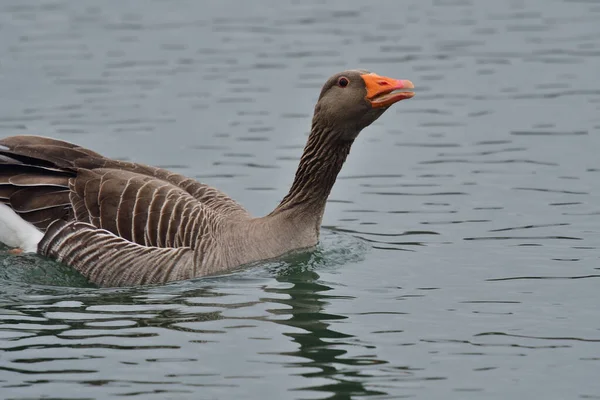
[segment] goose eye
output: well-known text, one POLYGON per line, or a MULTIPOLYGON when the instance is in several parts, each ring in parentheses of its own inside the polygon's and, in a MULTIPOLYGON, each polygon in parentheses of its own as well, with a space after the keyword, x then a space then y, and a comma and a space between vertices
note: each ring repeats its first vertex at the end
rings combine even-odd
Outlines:
POLYGON ((346 87, 349 83, 349 80, 345 77, 340 77, 338 81, 338 86, 342 87, 342 88, 346 87))

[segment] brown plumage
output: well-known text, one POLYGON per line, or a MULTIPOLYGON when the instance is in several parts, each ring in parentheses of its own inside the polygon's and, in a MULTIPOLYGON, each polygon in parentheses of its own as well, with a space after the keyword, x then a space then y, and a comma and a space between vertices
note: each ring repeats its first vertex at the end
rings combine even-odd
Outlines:
POLYGON ((72 266, 93 282, 102 286, 120 286, 167 282, 218 273, 247 263, 273 258, 294 250, 312 247, 318 242, 319 229, 328 195, 357 135, 395 102, 412 97, 413 93, 398 91, 413 88, 412 83, 379 76, 362 70, 351 70, 334 75, 324 85, 315 108, 311 132, 290 191, 274 211, 265 217, 254 218, 240 205, 217 189, 163 169, 106 158, 92 151, 67 142, 36 136, 15 136, 0 140, 0 200, 45 234, 38 245, 38 253, 51 257, 72 266))

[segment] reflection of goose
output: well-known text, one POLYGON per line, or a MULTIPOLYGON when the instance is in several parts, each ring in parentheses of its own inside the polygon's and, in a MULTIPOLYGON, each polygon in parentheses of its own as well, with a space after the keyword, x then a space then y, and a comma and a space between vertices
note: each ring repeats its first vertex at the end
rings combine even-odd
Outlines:
POLYGON ((271 302, 285 304, 286 308, 282 309, 272 308, 271 311, 278 316, 272 322, 295 328, 292 332, 285 332, 299 347, 291 352, 279 353, 283 356, 294 357, 285 364, 306 369, 299 375, 309 378, 305 390, 332 393, 328 399, 345 398, 344 394, 358 397, 368 395, 384 395, 388 393, 364 387, 361 377, 366 365, 384 364, 388 362, 370 354, 364 355, 348 354, 348 349, 364 346, 367 353, 372 353, 372 350, 366 350, 369 346, 361 344, 362 338, 344 333, 340 330, 344 324, 337 325, 331 322, 344 319, 348 317, 332 313, 328 306, 337 296, 327 294, 332 288, 319 281, 319 275, 312 271, 300 271, 296 269, 287 275, 278 276, 277 281, 293 284, 291 287, 275 287, 264 289, 268 293, 277 293, 277 297, 267 299, 271 302), (314 382, 324 382, 317 386, 314 382))
POLYGON ((218 190, 167 170, 106 158, 92 151, 63 141, 33 136, 15 136, 0 140, 0 199, 5 205, 0 206, 0 241, 54 258, 74 267, 94 283, 105 286, 135 285, 186 279, 220 272, 247 263, 276 257, 293 250, 311 247, 316 244, 327 197, 357 135, 396 102, 413 96, 411 82, 383 77, 366 71, 354 70, 336 74, 325 83, 315 108, 311 132, 290 191, 273 212, 263 218, 253 218, 240 205, 218 190))

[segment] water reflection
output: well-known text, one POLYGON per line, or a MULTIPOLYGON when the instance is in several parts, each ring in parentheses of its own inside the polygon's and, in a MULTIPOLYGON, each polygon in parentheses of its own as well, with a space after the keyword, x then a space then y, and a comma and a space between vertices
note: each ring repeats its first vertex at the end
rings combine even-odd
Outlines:
POLYGON ((344 399, 353 396, 376 395, 382 395, 387 393, 380 391, 370 390, 365 387, 360 379, 369 376, 360 371, 362 366, 388 363, 377 358, 343 358, 347 352, 341 346, 352 346, 357 344, 343 340, 354 337, 333 328, 331 322, 346 319, 346 316, 332 314, 325 311, 330 300, 340 298, 326 293, 332 289, 328 286, 319 282, 319 275, 313 271, 305 271, 297 274, 287 273, 283 276, 278 277, 277 281, 293 284, 290 288, 278 289, 266 289, 267 292, 286 294, 289 298, 277 302, 290 306, 290 309, 274 310, 273 314, 289 316, 288 319, 275 321, 280 324, 302 329, 303 333, 285 333, 300 347, 297 351, 282 353, 280 355, 305 358, 306 361, 293 362, 292 365, 318 370, 300 374, 307 378, 327 378, 328 382, 322 385, 316 386, 308 385, 301 388, 303 390, 326 392, 331 392, 331 399, 344 399))

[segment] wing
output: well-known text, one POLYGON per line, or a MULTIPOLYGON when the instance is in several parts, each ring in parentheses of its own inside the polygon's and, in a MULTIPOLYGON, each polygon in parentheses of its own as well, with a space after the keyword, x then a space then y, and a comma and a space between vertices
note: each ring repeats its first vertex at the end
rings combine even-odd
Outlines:
POLYGON ((166 247, 195 247, 196 241, 200 236, 207 236, 215 230, 217 222, 222 216, 209 209, 184 190, 163 180, 127 171, 109 169, 79 170, 77 176, 69 179, 69 196, 74 214, 74 220, 88 223, 94 227, 104 229, 122 238, 145 246, 166 247))
POLYGON ((249 213, 239 204, 219 190, 168 170, 130 162, 108 159, 92 151, 67 142, 36 136, 14 136, 0 140, 0 200, 11 205, 10 197, 16 192, 25 188, 29 191, 21 193, 19 200, 25 197, 42 197, 44 200, 41 209, 39 203, 33 208, 25 206, 21 214, 25 214, 34 210, 48 210, 37 214, 23 215, 24 218, 42 229, 46 228, 51 221, 58 218, 67 219, 71 218, 71 211, 64 198, 69 195, 65 191, 69 189, 69 180, 64 178, 73 177, 83 170, 94 170, 98 169, 127 171, 167 182, 185 191, 208 208, 223 216, 250 217, 249 213), (10 180, 17 175, 21 176, 16 180, 10 180))
POLYGON ((0 200, 8 205, 24 219, 44 231, 55 220, 86 222, 98 228, 105 229, 127 240, 147 246, 168 247, 194 246, 199 232, 209 233, 214 229, 216 221, 225 216, 202 204, 186 191, 164 180, 127 171, 109 169, 79 170, 69 173, 45 167, 35 167, 24 165, 10 166, 9 172, 2 168, 7 166, 0 164, 0 200))
POLYGON ((69 196, 69 179, 75 175, 74 173, 46 167, 17 164, 6 164, 4 159, 0 158, 0 201, 8 205, 24 219, 43 231, 53 221, 61 219, 67 220, 72 219, 73 214, 69 196))
POLYGON ((123 239, 106 230, 99 229, 89 224, 76 222, 57 221, 50 225, 45 235, 38 245, 38 253, 64 263, 76 269, 92 282, 100 286, 107 287, 140 285, 188 279, 195 277, 196 273, 194 265, 194 251, 188 247, 170 248, 146 247, 123 239))

